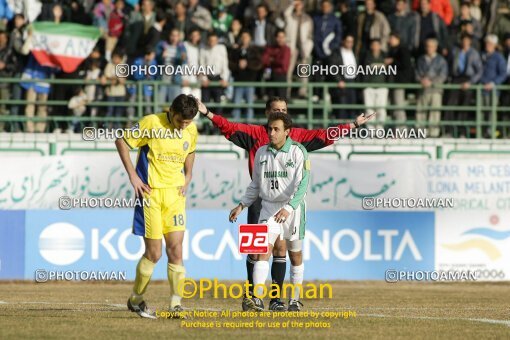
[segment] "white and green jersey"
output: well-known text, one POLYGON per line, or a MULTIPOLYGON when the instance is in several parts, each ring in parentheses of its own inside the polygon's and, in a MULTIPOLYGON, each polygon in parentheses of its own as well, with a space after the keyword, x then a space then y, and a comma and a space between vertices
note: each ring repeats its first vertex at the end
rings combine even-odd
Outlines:
POLYGON ((245 206, 249 206, 260 196, 262 203, 281 203, 281 206, 290 212, 294 211, 304 204, 306 194, 309 181, 310 165, 307 152, 303 145, 294 141, 289 136, 280 151, 275 149, 269 144, 261 147, 257 150, 254 161, 254 168, 251 182, 246 192, 240 202, 245 206))

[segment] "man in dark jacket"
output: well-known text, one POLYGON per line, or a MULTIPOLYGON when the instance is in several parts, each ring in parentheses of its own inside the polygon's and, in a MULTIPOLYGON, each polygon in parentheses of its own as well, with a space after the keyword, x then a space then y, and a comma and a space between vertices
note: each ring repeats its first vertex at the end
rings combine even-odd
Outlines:
MULTIPOLYGON (((314 26, 314 46, 313 48, 314 64, 319 65, 332 65, 331 60, 332 56, 339 49, 342 38, 342 25, 340 21, 333 13, 333 6, 330 0, 324 0, 321 4, 321 9, 322 13, 313 18, 314 26)), ((320 82, 324 81, 324 76, 320 75, 316 75, 313 81, 320 82)), ((323 92, 316 89, 316 96, 323 92)))
MULTIPOLYGON (((241 39, 239 47, 230 51, 229 56, 229 67, 235 82, 256 82, 258 73, 262 68, 262 64, 260 50, 256 47, 251 45, 251 34, 247 31, 243 31, 241 34, 241 39)), ((254 98, 254 88, 250 86, 248 87, 235 87, 234 92, 234 100, 235 104, 240 104, 244 99, 248 105, 253 104, 254 98)), ((252 107, 246 109, 248 122, 254 118, 254 111, 252 107)), ((237 121, 241 118, 241 110, 237 108, 233 110, 233 118, 237 121)))
MULTIPOLYGON (((390 35, 389 43, 390 47, 385 63, 387 65, 395 66, 397 70, 396 74, 389 79, 392 83, 407 84, 412 83, 414 70, 412 65, 410 52, 406 46, 402 44, 399 33, 393 32, 390 35)), ((392 99, 393 105, 400 106, 407 106, 406 95, 406 90, 401 88, 392 90, 392 99)), ((403 123, 405 122, 407 117, 405 109, 396 109, 393 113, 393 117, 395 121, 403 123)), ((405 125, 399 127, 399 129, 405 129, 405 125)))
MULTIPOLYGON (((451 90, 447 102, 447 106, 454 106, 458 105, 465 106, 470 106, 473 96, 474 91, 469 86, 479 83, 483 71, 483 67, 480 55, 471 45, 472 41, 472 36, 465 33, 462 37, 462 44, 460 48, 454 48, 450 59, 450 67, 451 83, 461 85, 460 89, 451 90)), ((474 111, 448 111, 445 115, 445 120, 456 120, 461 121, 474 120, 474 111)), ((446 130, 451 133, 451 128, 446 130)))

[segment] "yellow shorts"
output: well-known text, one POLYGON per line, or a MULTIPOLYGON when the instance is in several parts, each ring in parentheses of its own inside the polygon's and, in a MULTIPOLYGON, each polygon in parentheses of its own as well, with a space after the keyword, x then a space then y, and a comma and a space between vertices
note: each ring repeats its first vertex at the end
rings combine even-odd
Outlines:
POLYGON ((133 226, 133 233, 151 239, 162 239, 163 235, 172 232, 185 230, 186 221, 185 206, 186 198, 179 193, 180 188, 175 187, 173 188, 153 188, 150 195, 147 194, 145 198, 148 202, 147 206, 137 206, 135 210, 133 226))

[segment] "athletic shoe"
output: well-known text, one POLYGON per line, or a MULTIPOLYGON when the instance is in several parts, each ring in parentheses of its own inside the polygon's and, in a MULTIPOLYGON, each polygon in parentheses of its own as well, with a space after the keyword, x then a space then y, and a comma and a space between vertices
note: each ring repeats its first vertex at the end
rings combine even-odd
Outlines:
POLYGON ((137 305, 133 305, 130 298, 128 298, 127 305, 128 309, 132 312, 136 312, 139 316, 143 318, 156 319, 156 317, 155 312, 149 309, 146 304, 145 301, 143 301, 137 305))
POLYGON ((188 318, 185 311, 184 310, 181 305, 178 305, 173 308, 170 308, 169 310, 171 317, 171 318, 178 319, 186 319, 188 318))
POLYGON ((301 306, 303 306, 303 304, 298 300, 290 299, 289 302, 288 311, 299 311, 301 310, 301 306))
POLYGON ((272 299, 269 306, 269 310, 272 311, 285 311, 286 309, 285 304, 279 299, 272 299))
POLYGON ((244 297, 242 304, 243 311, 252 310, 259 311, 263 311, 264 309, 264 305, 262 300, 258 298, 254 297, 250 298, 246 297, 244 297))

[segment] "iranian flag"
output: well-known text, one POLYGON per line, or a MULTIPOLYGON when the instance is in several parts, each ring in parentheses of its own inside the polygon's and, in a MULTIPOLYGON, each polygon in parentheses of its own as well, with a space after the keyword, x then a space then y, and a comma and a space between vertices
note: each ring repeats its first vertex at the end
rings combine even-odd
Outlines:
POLYGON ((37 60, 42 66, 57 67, 68 73, 75 71, 82 61, 87 58, 93 49, 101 33, 97 27, 92 26, 88 26, 72 23, 34 22, 32 25, 32 40, 33 46, 31 52, 37 60))

